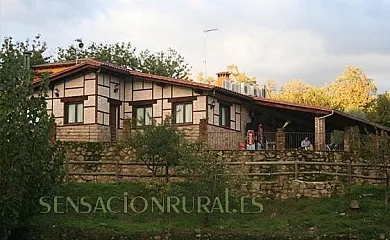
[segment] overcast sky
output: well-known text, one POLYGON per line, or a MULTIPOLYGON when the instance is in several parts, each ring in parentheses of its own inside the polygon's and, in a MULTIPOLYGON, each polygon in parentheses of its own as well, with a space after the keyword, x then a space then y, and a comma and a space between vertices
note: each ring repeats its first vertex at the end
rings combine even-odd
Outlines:
POLYGON ((207 71, 209 76, 226 69, 226 65, 234 63, 248 75, 257 77, 259 84, 268 78, 275 79, 278 85, 297 77, 311 84, 320 85, 332 81, 343 72, 346 66, 358 66, 369 76, 375 79, 380 93, 390 89, 390 0, 243 0, 237 1, 227 0, 60 0, 0 0, 1 6, 1 38, 12 35, 15 39, 22 40, 40 33, 52 49, 73 44, 75 39, 82 37, 85 43, 96 42, 108 43, 129 41, 139 49, 147 48, 154 52, 172 47, 182 54, 191 66, 194 74, 204 70, 204 29, 218 28, 218 31, 208 33, 206 37, 207 71))

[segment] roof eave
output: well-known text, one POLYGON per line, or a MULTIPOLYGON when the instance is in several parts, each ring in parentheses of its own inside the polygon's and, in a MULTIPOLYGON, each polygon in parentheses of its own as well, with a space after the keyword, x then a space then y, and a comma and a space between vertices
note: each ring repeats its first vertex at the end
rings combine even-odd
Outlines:
POLYGON ((260 105, 278 108, 281 108, 295 111, 306 112, 316 114, 329 114, 333 111, 331 110, 321 109, 315 108, 305 107, 307 106, 292 105, 281 103, 267 101, 259 99, 255 99, 255 103, 256 103, 260 105))
POLYGON ((390 132, 390 128, 387 127, 361 118, 353 116, 349 114, 335 110, 335 114, 360 122, 361 122, 368 125, 372 126, 372 127, 387 131, 388 132, 390 132))
POLYGON ((232 96, 240 97, 242 99, 253 101, 253 98, 251 96, 245 95, 232 91, 216 86, 215 85, 213 89, 212 87, 212 90, 216 90, 216 91, 228 94, 232 96))

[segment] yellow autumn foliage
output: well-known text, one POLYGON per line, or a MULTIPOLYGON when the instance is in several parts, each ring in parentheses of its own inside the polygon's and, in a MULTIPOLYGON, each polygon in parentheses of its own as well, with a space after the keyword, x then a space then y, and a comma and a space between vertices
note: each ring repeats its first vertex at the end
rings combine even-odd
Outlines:
POLYGON ((298 79, 294 79, 289 82, 283 85, 278 93, 272 96, 273 99, 285 101, 294 103, 311 105, 316 106, 330 106, 331 104, 329 98, 323 88, 319 88, 303 82, 298 79))
POLYGON ((344 111, 359 110, 363 110, 365 106, 375 100, 376 96, 376 91, 377 89, 373 80, 374 79, 369 78, 357 67, 347 67, 347 69, 335 80, 332 83, 327 89, 327 93, 333 105, 338 107, 338 110, 344 111))
POLYGON ((305 104, 328 107, 342 111, 348 112, 359 111, 363 111, 368 104, 375 100, 376 96, 376 87, 373 79, 369 78, 357 67, 347 67, 343 73, 329 85, 325 85, 321 87, 318 87, 305 83, 298 79, 294 79, 287 83, 283 84, 279 92, 271 97, 276 99, 301 104, 305 104))

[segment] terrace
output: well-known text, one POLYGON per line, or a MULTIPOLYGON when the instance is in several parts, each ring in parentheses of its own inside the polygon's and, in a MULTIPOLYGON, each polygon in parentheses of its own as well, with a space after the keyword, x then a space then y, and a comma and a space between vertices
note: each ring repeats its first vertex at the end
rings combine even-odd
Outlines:
MULTIPOLYGON (((318 134, 311 132, 286 132, 282 131, 280 132, 266 132, 262 133, 263 143, 262 145, 255 144, 255 150, 310 150, 310 147, 305 148, 301 147, 301 142, 307 137, 312 145, 313 151, 316 139, 325 139, 325 145, 323 150, 328 151, 344 151, 344 133, 341 131, 335 131, 331 133, 322 133, 318 134)), ((246 134, 239 132, 208 132, 208 143, 211 148, 217 150, 235 150, 245 148, 246 150, 246 134)), ((258 132, 255 132, 255 143, 258 143, 260 137, 258 132)))

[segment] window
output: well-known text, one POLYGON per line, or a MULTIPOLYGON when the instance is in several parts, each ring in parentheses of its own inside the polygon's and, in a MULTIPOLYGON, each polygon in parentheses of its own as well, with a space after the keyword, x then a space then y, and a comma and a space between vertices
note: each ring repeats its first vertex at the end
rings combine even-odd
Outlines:
POLYGON ((65 123, 82 123, 83 121, 83 117, 84 113, 83 108, 83 103, 79 102, 77 103, 72 102, 64 104, 66 108, 65 117, 65 123))
POLYGON ((146 106, 135 107, 134 114, 135 114, 134 118, 136 122, 135 121, 135 126, 139 127, 140 126, 148 125, 152 125, 152 116, 153 118, 152 110, 152 106, 150 105, 146 106))
POLYGON ((186 123, 192 123, 192 103, 178 103, 174 105, 174 111, 175 123, 179 124, 186 123))
POLYGON ((230 106, 225 104, 220 104, 220 126, 230 127, 230 106))

